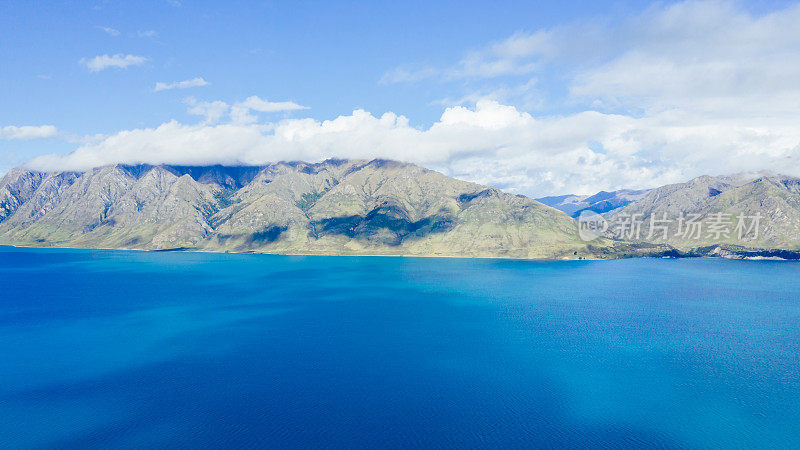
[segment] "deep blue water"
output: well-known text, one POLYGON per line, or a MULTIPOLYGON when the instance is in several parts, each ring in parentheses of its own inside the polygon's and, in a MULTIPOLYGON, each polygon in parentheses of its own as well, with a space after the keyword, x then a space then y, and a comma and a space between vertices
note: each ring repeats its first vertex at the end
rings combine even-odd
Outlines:
POLYGON ((529 446, 800 447, 800 264, 794 262, 701 260, 537 261, 363 257, 315 257, 0 248, 0 447, 290 447, 529 446))

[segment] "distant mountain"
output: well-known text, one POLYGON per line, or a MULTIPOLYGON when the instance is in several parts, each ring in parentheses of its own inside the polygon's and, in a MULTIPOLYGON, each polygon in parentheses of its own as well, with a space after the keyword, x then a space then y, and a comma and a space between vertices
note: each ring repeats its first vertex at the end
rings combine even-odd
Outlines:
POLYGON ((762 249, 800 250, 800 179, 786 176, 766 176, 752 177, 742 176, 720 177, 702 176, 688 182, 664 186, 650 191, 641 199, 613 212, 608 219, 612 225, 610 231, 618 238, 636 242, 664 243, 681 250, 699 249, 722 246, 720 251, 737 251, 738 247, 762 249), (633 233, 632 225, 635 221, 642 226, 638 233, 633 233))
POLYGON ((569 216, 529 198, 454 179, 414 165, 384 160, 362 161, 330 160, 320 163, 278 163, 260 167, 113 165, 82 172, 41 172, 20 168, 12 170, 0 180, 0 243, 41 246, 91 247, 158 250, 162 249, 309 254, 387 254, 548 258, 608 255, 610 242, 602 239, 589 245, 578 237, 576 224, 569 216))
POLYGON ((665 245, 674 250, 674 255, 763 256, 800 257, 800 178, 761 173, 757 175, 743 174, 716 177, 702 176, 684 183, 672 184, 649 190, 634 191, 628 190, 609 192, 602 191, 592 196, 567 195, 539 198, 538 201, 578 218, 587 210, 601 215, 605 218, 607 230, 601 235, 615 242, 618 251, 622 242, 631 243, 634 249, 643 244, 665 245))
POLYGON ((555 208, 564 212, 572 217, 577 217, 584 211, 590 211, 601 214, 611 212, 643 198, 649 190, 620 190, 611 192, 601 191, 591 196, 585 195, 566 195, 537 198, 536 200, 548 206, 555 208))

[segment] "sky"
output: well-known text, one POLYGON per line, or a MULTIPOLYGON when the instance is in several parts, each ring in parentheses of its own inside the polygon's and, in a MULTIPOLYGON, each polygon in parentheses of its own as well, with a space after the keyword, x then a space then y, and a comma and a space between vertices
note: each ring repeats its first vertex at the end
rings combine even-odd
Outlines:
POLYGON ((113 163, 186 164, 262 164, 284 160, 320 161, 329 158, 386 158, 408 161, 460 178, 531 196, 653 187, 701 176, 763 171, 800 175, 800 3, 784 1, 699 1, 677 2, 605 1, 437 2, 198 2, 189 0, 45 2, 0 1, 0 174, 22 164, 41 170, 81 170, 113 163))

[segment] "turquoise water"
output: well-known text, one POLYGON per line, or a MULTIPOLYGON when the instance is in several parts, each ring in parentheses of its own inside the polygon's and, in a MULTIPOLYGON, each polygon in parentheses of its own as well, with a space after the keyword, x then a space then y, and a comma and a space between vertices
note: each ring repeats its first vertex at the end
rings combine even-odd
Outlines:
POLYGON ((794 262, 705 260, 535 261, 358 257, 313 257, 0 248, 0 447, 130 447, 176 445, 188 447, 409 447, 576 446, 677 447, 800 447, 800 264, 794 262))

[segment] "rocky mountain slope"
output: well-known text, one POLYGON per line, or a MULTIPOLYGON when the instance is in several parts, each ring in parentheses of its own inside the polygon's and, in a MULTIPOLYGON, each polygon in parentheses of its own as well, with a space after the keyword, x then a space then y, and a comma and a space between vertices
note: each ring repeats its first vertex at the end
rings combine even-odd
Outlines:
POLYGON ((19 168, 11 171, 0 180, 0 243, 24 245, 142 249, 188 249, 216 251, 320 254, 377 254, 515 257, 581 257, 608 253, 609 241, 601 239, 589 245, 578 237, 575 222, 566 214, 525 197, 454 179, 414 165, 384 160, 362 161, 329 160, 321 163, 279 163, 261 167, 105 166, 85 172, 41 172, 19 168))
POLYGON ((685 250, 723 245, 727 248, 740 247, 763 249, 800 250, 800 179, 786 176, 733 177, 719 177, 703 176, 684 183, 664 186, 650 191, 641 199, 613 212, 608 218, 611 225, 609 230, 618 238, 636 242, 665 243, 678 249, 685 250), (642 229, 634 231, 634 223, 638 223, 642 229))
POLYGON ((761 173, 757 175, 742 174, 718 177, 702 176, 684 183, 672 184, 649 190, 636 191, 626 190, 610 192, 602 191, 592 196, 567 195, 539 198, 538 201, 558 209, 578 219, 600 223, 592 213, 601 214, 606 232, 598 234, 617 243, 628 242, 635 248, 642 244, 665 245, 672 249, 674 255, 761 256, 800 257, 800 178, 761 173))

